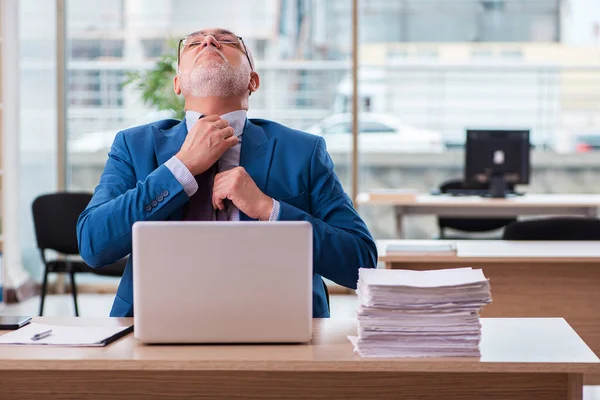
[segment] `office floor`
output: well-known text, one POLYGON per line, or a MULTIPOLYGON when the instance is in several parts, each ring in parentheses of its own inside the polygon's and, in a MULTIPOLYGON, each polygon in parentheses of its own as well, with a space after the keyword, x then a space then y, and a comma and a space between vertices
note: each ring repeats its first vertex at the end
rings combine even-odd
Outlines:
MULTIPOLYGON (((81 294, 79 297, 79 308, 81 317, 104 317, 108 315, 111 307, 114 295, 110 294, 81 294)), ((64 316, 73 315, 73 305, 71 295, 52 295, 47 297, 44 312, 44 316, 64 316)), ((331 307, 332 315, 339 317, 351 317, 355 316, 356 303, 356 297, 353 295, 331 295, 331 307)), ((8 305, 4 309, 0 309, 0 314, 7 315, 37 315, 39 307, 39 298, 35 297, 21 303, 8 305)), ((585 386, 583 400, 600 400, 600 386, 585 386)))

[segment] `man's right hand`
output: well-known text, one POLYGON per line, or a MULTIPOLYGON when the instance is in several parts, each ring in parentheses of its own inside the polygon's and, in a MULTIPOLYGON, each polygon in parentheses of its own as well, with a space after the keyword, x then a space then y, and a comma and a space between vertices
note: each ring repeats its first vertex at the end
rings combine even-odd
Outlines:
POLYGON ((238 138, 234 135, 234 131, 227 121, 222 119, 217 115, 212 115, 199 119, 188 133, 180 151, 175 155, 188 169, 195 176, 201 174, 207 170, 229 149, 235 146, 239 142, 238 138))

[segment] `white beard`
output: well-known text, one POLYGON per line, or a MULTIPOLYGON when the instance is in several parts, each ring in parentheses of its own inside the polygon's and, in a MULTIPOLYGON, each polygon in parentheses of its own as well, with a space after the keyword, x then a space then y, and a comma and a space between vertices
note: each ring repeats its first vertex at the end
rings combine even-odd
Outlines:
MULTIPOLYGON (((191 70, 184 73, 179 72, 179 83, 183 94, 187 94, 195 97, 226 97, 239 96, 248 90, 251 70, 249 65, 242 62, 238 68, 233 68, 225 59, 222 63, 216 60, 209 59, 199 64, 194 66, 191 70)), ((214 50, 203 50, 206 51, 216 51, 214 50)))

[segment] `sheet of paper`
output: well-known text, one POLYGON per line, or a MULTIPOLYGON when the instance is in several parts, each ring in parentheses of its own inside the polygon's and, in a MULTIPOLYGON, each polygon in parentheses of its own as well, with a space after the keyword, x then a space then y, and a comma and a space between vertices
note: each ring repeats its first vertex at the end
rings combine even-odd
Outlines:
POLYGON ((387 269, 367 269, 361 268, 359 271, 360 277, 367 285, 390 286, 402 286, 428 288, 455 286, 487 281, 481 269, 474 269, 468 267, 462 268, 422 271, 387 269))
POLYGON ((31 323, 19 329, 0 336, 0 345, 38 345, 61 346, 101 346, 103 341, 128 328, 128 326, 92 327, 88 326, 82 327, 48 325, 36 323, 31 323), (36 334, 45 331, 49 329, 53 332, 47 337, 37 340, 30 339, 36 334))

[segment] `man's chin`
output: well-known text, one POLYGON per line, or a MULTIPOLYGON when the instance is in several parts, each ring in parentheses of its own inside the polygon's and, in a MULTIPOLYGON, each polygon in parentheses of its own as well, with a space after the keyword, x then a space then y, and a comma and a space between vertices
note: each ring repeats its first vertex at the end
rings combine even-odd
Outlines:
POLYGON ((196 68, 202 70, 207 70, 216 69, 221 70, 223 69, 225 64, 223 60, 220 58, 211 57, 207 59, 203 59, 199 60, 195 67, 196 68))

